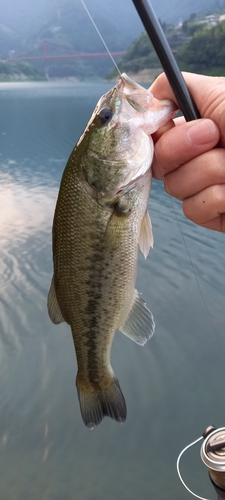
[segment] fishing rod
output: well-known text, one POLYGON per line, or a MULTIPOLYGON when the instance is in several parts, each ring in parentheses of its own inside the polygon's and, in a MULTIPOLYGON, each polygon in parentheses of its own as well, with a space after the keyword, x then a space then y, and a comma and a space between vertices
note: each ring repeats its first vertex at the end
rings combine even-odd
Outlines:
MULTIPOLYGON (((179 68, 160 24, 151 5, 149 0, 132 0, 151 42, 156 52, 170 84, 176 98, 179 106, 186 120, 189 121, 197 119, 201 117, 193 98, 189 92, 188 88, 179 68)), ((200 452, 201 458, 208 470, 210 480, 217 494, 218 500, 225 500, 225 427, 217 429, 213 426, 209 426, 203 433, 202 436, 184 448, 177 459, 177 473, 183 485, 191 495, 200 500, 208 500, 192 492, 185 483, 181 475, 179 467, 181 458, 185 451, 202 439, 204 439, 200 452)))
POLYGON ((151 5, 149 0, 132 0, 135 7, 156 52, 166 75, 176 98, 179 106, 186 120, 189 121, 200 118, 200 114, 192 97, 190 94, 184 79, 178 66, 159 21, 151 5))
POLYGON ((187 490, 190 493, 196 498, 203 500, 208 500, 192 492, 186 484, 181 476, 180 469, 180 460, 185 451, 201 440, 203 438, 204 440, 200 451, 200 455, 203 462, 206 466, 208 470, 210 480, 217 494, 218 500, 225 500, 225 427, 217 429, 213 426, 208 426, 205 430, 200 438, 199 438, 192 443, 185 447, 180 454, 177 460, 177 469, 178 475, 183 485, 187 490))

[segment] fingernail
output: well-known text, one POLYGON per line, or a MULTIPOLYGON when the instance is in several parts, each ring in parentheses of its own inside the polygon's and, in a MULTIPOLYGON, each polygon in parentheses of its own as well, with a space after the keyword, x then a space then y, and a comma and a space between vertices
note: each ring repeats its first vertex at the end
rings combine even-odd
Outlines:
POLYGON ((202 145, 215 141, 218 135, 218 129, 214 122, 209 119, 200 119, 202 120, 198 120, 192 125, 187 129, 187 138, 191 145, 202 145))

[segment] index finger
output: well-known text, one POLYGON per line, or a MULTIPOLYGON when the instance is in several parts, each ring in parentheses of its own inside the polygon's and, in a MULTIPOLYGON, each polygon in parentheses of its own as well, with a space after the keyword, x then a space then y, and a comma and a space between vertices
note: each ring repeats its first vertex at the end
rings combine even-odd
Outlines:
POLYGON ((155 144, 161 136, 167 131, 176 126, 181 125, 184 123, 186 123, 184 117, 182 116, 180 116, 176 118, 167 122, 167 124, 161 127, 155 132, 152 135, 152 137, 155 144))
POLYGON ((215 147, 219 139, 219 130, 215 123, 208 119, 200 119, 186 123, 186 122, 176 127, 170 129, 161 136, 155 144, 155 154, 152 167, 153 169, 154 176, 159 179, 193 159, 215 147))

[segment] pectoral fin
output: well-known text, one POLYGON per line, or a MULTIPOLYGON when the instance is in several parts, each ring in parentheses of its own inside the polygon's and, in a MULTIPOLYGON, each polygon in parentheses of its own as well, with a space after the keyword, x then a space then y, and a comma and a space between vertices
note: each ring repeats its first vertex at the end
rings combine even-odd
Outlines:
POLYGON ((61 312, 58 302, 56 294, 54 280, 54 276, 53 276, 48 296, 47 307, 48 307, 48 311, 51 321, 55 324, 60 324, 60 323, 65 321, 61 312))
POLYGON ((138 291, 135 290, 133 303, 125 324, 118 329, 132 340, 138 344, 143 346, 150 339, 154 333, 155 329, 155 324, 153 316, 151 312, 147 307, 145 302, 139 295, 138 291))
POLYGON ((146 259, 150 250, 150 247, 153 248, 153 241, 154 243, 153 237, 151 220, 148 211, 146 211, 145 215, 142 221, 141 230, 139 240, 139 246, 141 251, 146 259))

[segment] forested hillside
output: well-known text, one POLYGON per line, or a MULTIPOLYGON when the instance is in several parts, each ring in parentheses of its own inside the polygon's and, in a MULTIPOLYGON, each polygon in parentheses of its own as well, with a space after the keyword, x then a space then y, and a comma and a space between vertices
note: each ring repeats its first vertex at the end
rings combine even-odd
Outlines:
POLYGON ((203 72, 208 74, 225 75, 225 21, 210 29, 203 27, 201 31, 197 31, 189 43, 180 48, 177 54, 177 59, 181 67, 181 69, 186 70, 203 72))
MULTIPOLYGON (((169 43, 172 49, 180 67, 183 70, 199 72, 215 75, 225 75, 225 21, 221 21, 216 25, 210 28, 203 19, 199 19, 193 13, 190 18, 178 27, 164 24, 163 27, 169 43)), ((123 57, 119 62, 120 71, 136 73, 148 69, 157 68, 161 67, 160 62, 148 37, 145 30, 133 43, 128 49, 123 57)), ((108 75, 109 80, 117 76, 117 72, 113 69, 108 75)))

